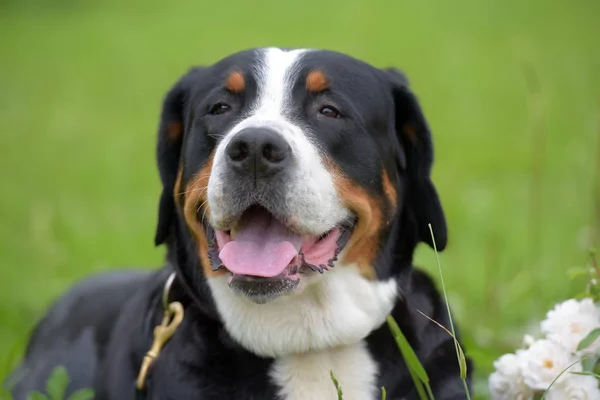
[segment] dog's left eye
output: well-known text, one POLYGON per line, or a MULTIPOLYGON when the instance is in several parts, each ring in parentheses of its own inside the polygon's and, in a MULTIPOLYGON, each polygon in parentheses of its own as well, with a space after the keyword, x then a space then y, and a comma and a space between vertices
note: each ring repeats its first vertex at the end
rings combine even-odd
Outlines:
POLYGON ((331 106, 327 105, 328 106, 323 106, 319 111, 319 113, 327 117, 336 119, 341 117, 340 112, 335 108, 331 106))
POLYGON ((217 103, 210 108, 209 113, 213 115, 220 115, 225 113, 231 110, 230 106, 224 103, 217 103))

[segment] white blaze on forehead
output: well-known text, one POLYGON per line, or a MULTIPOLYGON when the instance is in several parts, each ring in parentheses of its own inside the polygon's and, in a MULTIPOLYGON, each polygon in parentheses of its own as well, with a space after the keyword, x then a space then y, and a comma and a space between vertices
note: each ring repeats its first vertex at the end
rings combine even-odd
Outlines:
POLYGON ((286 51, 276 48, 262 49, 259 59, 254 67, 254 72, 258 87, 258 95, 247 117, 239 123, 227 134, 220 147, 222 147, 238 132, 247 127, 253 127, 268 126, 276 130, 289 141, 293 142, 290 131, 298 127, 292 124, 285 116, 287 110, 292 104, 291 94, 294 83, 297 78, 298 65, 302 55, 309 50, 298 50, 286 51))
POLYGON ((349 217, 349 212, 343 205, 335 189, 333 177, 324 164, 318 146, 311 138, 310 132, 290 119, 288 111, 293 105, 292 91, 301 71, 302 56, 311 50, 295 50, 287 51, 275 48, 260 49, 258 59, 253 67, 253 73, 257 82, 257 97, 250 109, 242 120, 226 133, 217 147, 207 193, 210 206, 210 221, 216 225, 227 218, 226 203, 233 193, 227 182, 227 157, 224 151, 234 136, 245 128, 268 128, 275 131, 283 137, 289 145, 294 162, 286 180, 285 196, 283 208, 291 213, 289 217, 301 222, 304 230, 316 234, 325 233, 349 217))
POLYGON ((264 114, 276 116, 283 115, 285 110, 285 106, 289 102, 292 88, 295 80, 294 73, 301 55, 307 52, 307 50, 300 50, 286 51, 275 48, 264 49, 264 57, 261 61, 257 74, 257 78, 259 82, 258 91, 259 98, 256 104, 256 109, 255 114, 264 114))

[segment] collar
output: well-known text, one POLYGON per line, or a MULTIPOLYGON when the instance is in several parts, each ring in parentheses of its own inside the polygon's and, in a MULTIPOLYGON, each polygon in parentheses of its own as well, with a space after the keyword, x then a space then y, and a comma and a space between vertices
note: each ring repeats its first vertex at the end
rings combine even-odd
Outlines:
POLYGON ((153 332, 154 339, 150 348, 146 353, 143 359, 136 382, 136 399, 141 399, 145 398, 145 387, 147 375, 155 359, 159 356, 162 349, 174 334, 184 318, 184 309, 182 304, 177 301, 169 302, 170 294, 173 283, 176 277, 176 273, 172 272, 167 279, 163 290, 162 299, 162 306, 164 311, 163 318, 160 325, 156 326, 153 332))

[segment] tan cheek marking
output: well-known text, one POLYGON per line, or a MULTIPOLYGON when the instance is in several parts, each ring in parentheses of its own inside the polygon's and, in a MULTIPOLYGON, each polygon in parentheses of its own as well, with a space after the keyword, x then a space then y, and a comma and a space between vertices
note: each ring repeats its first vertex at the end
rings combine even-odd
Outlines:
POLYGON ((190 181, 185 187, 183 193, 179 189, 181 182, 181 171, 179 175, 178 182, 175 186, 175 190, 176 202, 182 213, 185 221, 197 244, 197 249, 205 277, 213 277, 225 274, 224 270, 213 271, 208 254, 209 246, 205 228, 198 219, 197 215, 208 216, 210 213, 210 207, 207 200, 207 188, 210 175, 212 168, 214 154, 211 154, 207 162, 190 181))
POLYGON ((228 91, 235 93, 242 93, 245 89, 245 80, 243 76, 240 72, 235 71, 230 74, 226 82, 226 87, 228 91))
POLYGON ((376 257, 380 249, 380 234, 383 227, 383 213, 380 200, 368 194, 366 190, 359 186, 348 178, 333 162, 329 161, 326 164, 334 177, 334 184, 338 193, 345 205, 358 216, 358 222, 350 238, 346 248, 346 253, 342 263, 356 263, 364 277, 375 280, 376 276, 373 266, 376 257))
POLYGON ((318 93, 326 89, 329 84, 327 79, 325 75, 320 71, 313 71, 308 74, 306 81, 306 89, 310 92, 318 93))
POLYGON ((394 211, 397 207, 397 194, 396 190, 390 181, 386 170, 384 168, 382 171, 382 181, 384 192, 390 204, 394 211))
POLYGON ((170 142, 174 142, 180 138, 183 131, 183 125, 181 122, 177 121, 169 124, 167 128, 167 140, 170 142))
POLYGON ((184 198, 183 194, 180 190, 182 178, 182 170, 183 169, 179 168, 174 186, 173 195, 174 195, 175 203, 178 205, 182 205, 182 201, 184 198))

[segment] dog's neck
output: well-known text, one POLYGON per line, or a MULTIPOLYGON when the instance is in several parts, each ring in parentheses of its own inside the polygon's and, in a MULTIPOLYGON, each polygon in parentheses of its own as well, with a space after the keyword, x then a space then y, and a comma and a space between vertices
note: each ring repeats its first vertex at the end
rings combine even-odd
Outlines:
POLYGON ((228 286, 226 276, 207 279, 220 316, 229 334, 246 349, 258 355, 274 358, 358 343, 372 331, 381 325, 394 306, 397 295, 397 285, 395 279, 384 281, 371 281, 363 277, 355 265, 339 265, 323 275, 321 279, 307 287, 302 293, 279 298, 267 304, 257 304, 243 298, 232 292, 228 286))

